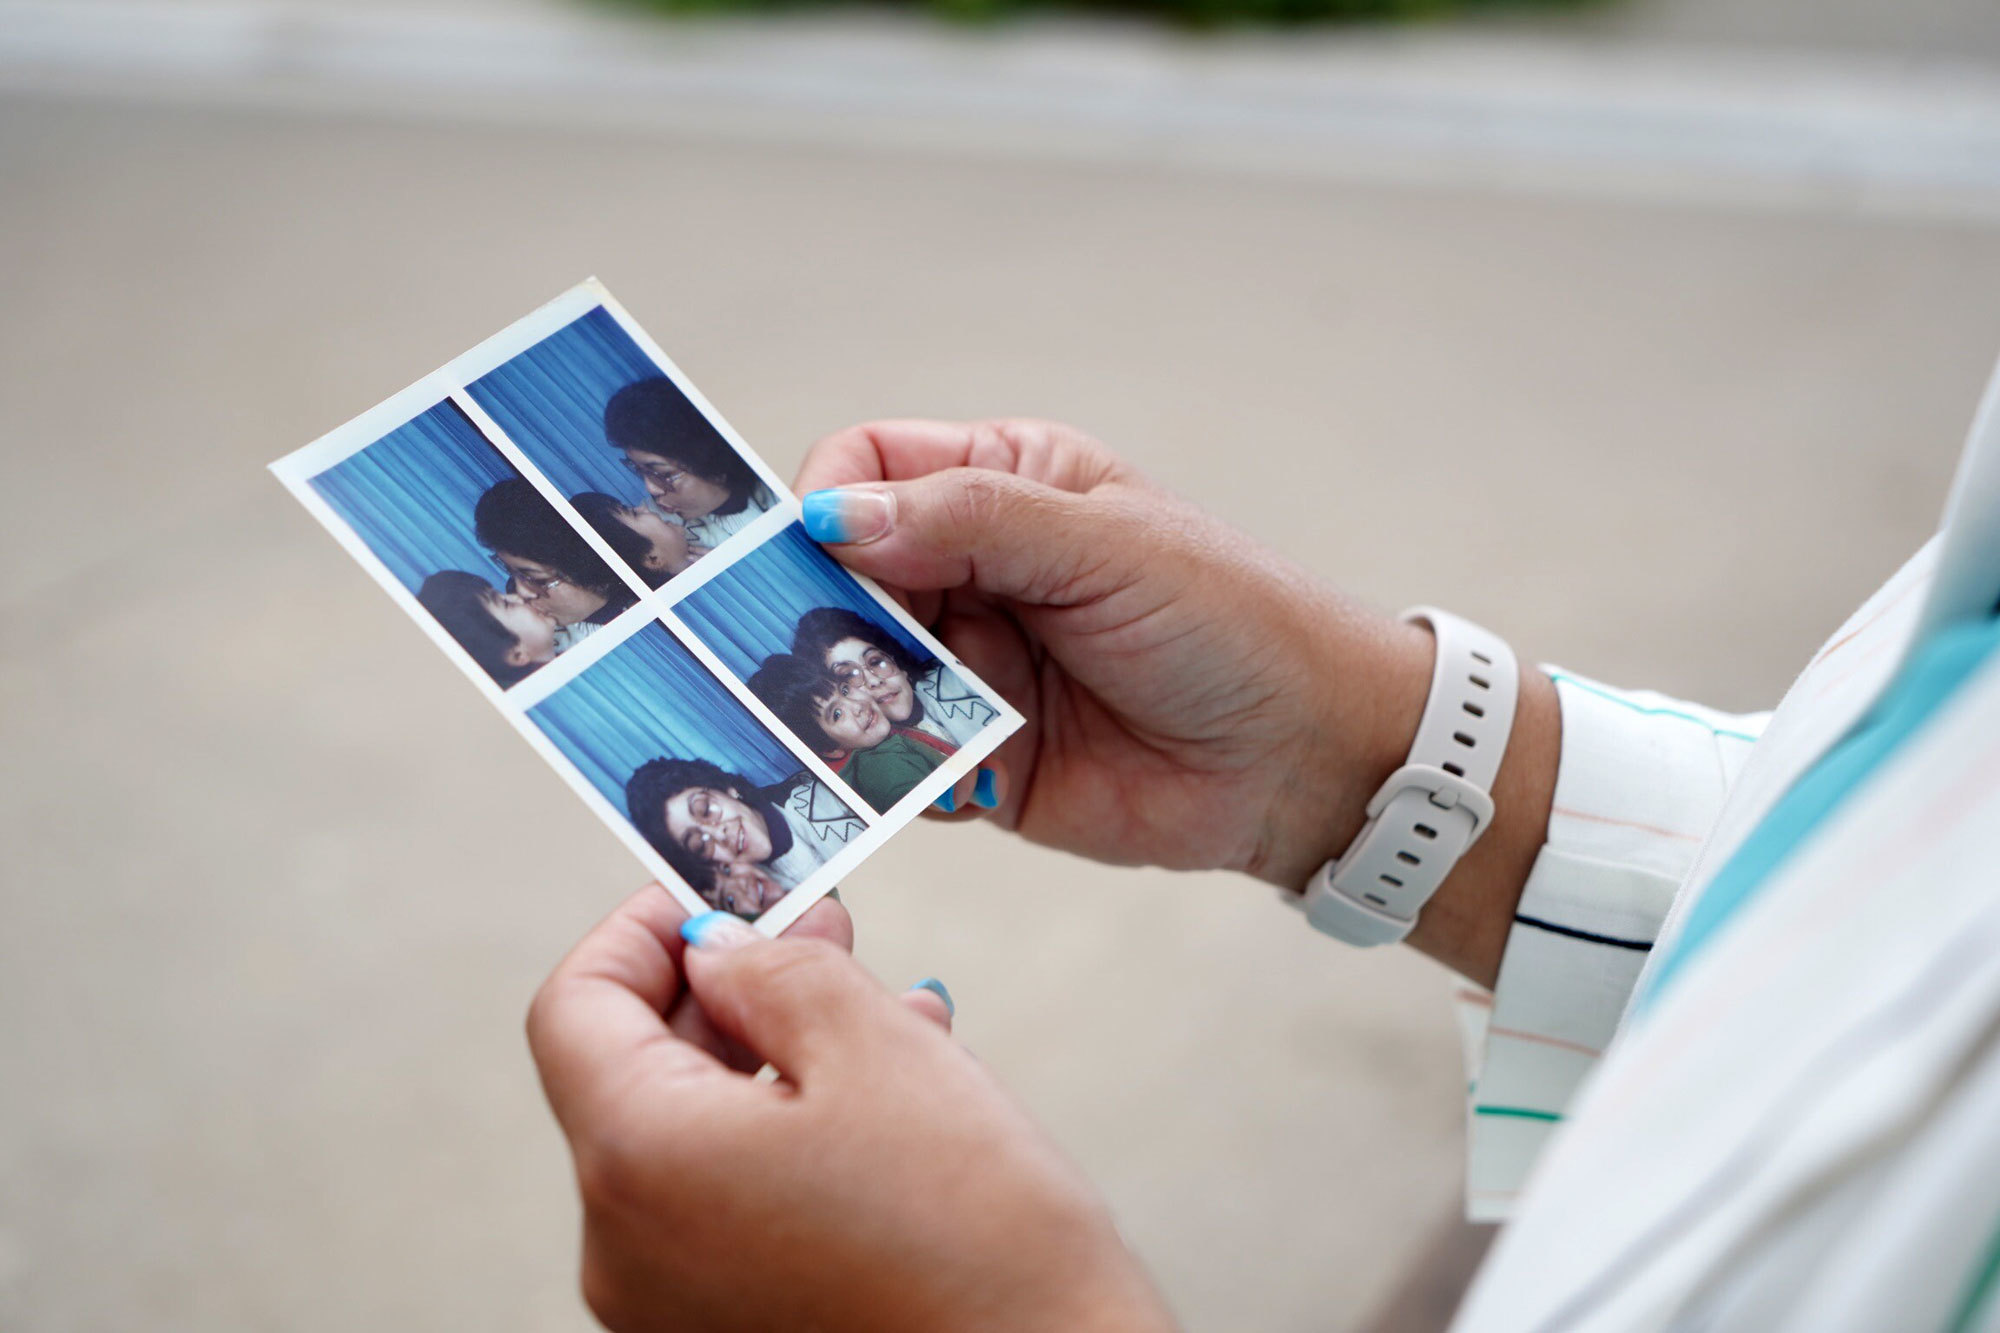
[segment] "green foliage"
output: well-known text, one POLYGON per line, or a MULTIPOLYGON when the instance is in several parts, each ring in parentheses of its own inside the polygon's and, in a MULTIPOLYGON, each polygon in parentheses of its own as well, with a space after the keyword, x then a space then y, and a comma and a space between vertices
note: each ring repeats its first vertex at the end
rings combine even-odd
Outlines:
MULTIPOLYGON (((1606 0, 873 0, 878 7, 925 10, 949 20, 970 23, 990 23, 1015 15, 1062 8, 1155 16, 1193 27, 1305 24, 1326 21, 1366 23, 1437 20, 1455 15, 1513 9, 1578 9, 1603 4, 1606 0)), ((851 3, 855 0, 613 0, 623 6, 673 14, 712 14, 730 12, 766 12, 851 3)))

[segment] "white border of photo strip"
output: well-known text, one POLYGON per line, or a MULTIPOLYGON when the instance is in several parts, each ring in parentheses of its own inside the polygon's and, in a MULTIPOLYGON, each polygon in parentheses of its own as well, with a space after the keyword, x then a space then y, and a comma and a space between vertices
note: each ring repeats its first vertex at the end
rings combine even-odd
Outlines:
POLYGON ((879 607, 999 710, 995 719, 888 811, 877 814, 781 723, 685 624, 673 609, 685 596, 800 519, 800 502, 594 277, 323 438, 269 465, 274 474, 513 725, 594 813, 692 914, 710 908, 668 865, 615 805, 590 783, 527 714, 649 624, 659 623, 707 669, 805 769, 811 772, 863 822, 865 829, 753 924, 775 936, 965 775, 1022 724, 1022 716, 870 579, 854 576, 879 607), (464 411, 484 436, 628 584, 638 597, 635 606, 505 691, 465 652, 310 484, 312 479, 448 399, 464 411), (468 385, 601 306, 749 463, 778 500, 773 507, 657 590, 646 587, 466 390, 468 385))

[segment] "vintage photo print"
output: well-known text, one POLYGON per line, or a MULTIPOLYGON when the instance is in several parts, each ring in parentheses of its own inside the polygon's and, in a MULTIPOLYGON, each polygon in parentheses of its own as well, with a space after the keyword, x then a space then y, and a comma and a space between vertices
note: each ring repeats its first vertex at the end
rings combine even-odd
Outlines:
POLYGON ((777 738, 663 625, 652 621, 526 712, 530 721, 689 887, 710 906, 754 920, 803 887, 812 886, 816 875, 866 831, 866 824, 777 738))
POLYGON ((658 588, 747 526, 776 503, 775 490, 704 412, 622 328, 609 310, 600 305, 470 383, 466 392, 646 586, 658 588))
POLYGON ((794 736, 876 812, 888 812, 1002 717, 1003 707, 974 687, 793 523, 694 589, 674 609, 690 630, 794 736))
POLYGON ((508 689, 634 604, 635 594, 455 405, 445 400, 306 479, 309 487, 414 598, 422 609, 496 685, 508 689))
POLYGON ((995 749, 1022 720, 875 586, 848 573, 803 535, 798 503, 604 288, 588 280, 338 429, 270 465, 275 475, 477 686, 593 812, 689 910, 728 909, 775 935, 995 749))

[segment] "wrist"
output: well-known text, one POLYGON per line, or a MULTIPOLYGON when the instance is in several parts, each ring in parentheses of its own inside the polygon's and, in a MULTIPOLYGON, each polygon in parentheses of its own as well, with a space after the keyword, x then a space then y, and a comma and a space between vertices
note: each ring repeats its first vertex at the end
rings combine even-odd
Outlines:
MULTIPOLYGON (((1295 893, 1322 864, 1345 854, 1366 823, 1369 798, 1407 761, 1429 696, 1435 644, 1429 629, 1339 607, 1315 621, 1323 631, 1314 659, 1328 665, 1316 675, 1315 700, 1280 811, 1274 812, 1267 853, 1252 873, 1295 893)), ((1520 670, 1518 703, 1511 735, 1492 788, 1494 819, 1431 896, 1407 942, 1481 985, 1493 986, 1519 897, 1546 835, 1560 748, 1560 715, 1554 685, 1535 668, 1520 670)))
POLYGON ((1297 892, 1320 866, 1343 853, 1367 823, 1366 803, 1407 758, 1428 698, 1433 647, 1429 630, 1331 599, 1301 612, 1301 621, 1311 627, 1311 641, 1303 655, 1311 674, 1302 693, 1305 703, 1288 770, 1267 826, 1265 842, 1250 873, 1288 891, 1297 892))
POLYGON ((1426 906, 1407 943, 1489 990, 1494 986, 1519 899, 1546 837, 1561 747, 1560 707, 1554 684, 1535 666, 1522 664, 1514 729, 1491 792, 1496 814, 1488 832, 1467 851, 1426 906))

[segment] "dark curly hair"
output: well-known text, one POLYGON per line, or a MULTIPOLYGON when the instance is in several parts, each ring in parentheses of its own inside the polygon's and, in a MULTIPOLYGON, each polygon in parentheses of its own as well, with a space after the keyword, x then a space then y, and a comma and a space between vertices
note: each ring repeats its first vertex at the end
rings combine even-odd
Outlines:
MULTIPOLYGON (((846 608, 818 607, 805 613, 799 620, 793 639, 793 653, 808 662, 823 666, 832 647, 847 638, 858 639, 884 652, 910 677, 915 678, 940 666, 940 660, 930 655, 918 656, 877 622, 846 608)), ((913 712, 902 725, 916 726, 924 717, 922 697, 913 693, 913 712)))
POLYGON ((906 674, 919 675, 939 665, 939 660, 931 655, 918 656, 879 623, 846 608, 818 607, 805 613, 797 622, 791 651, 808 661, 823 664, 827 654, 835 644, 850 638, 858 639, 888 654, 906 674))
POLYGON ((814 661, 783 652, 767 658, 746 682, 747 687, 779 720, 812 749, 824 756, 838 751, 843 747, 825 732, 819 718, 821 704, 842 692, 841 683, 832 673, 814 661))
POLYGON ((497 482, 481 496, 473 511, 477 538, 495 552, 510 554, 548 566, 579 585, 605 598, 608 605, 620 609, 636 601, 634 594, 589 545, 527 480, 516 477, 497 482))
POLYGON ((659 757, 642 764, 625 783, 627 818, 678 875, 706 899, 713 890, 713 872, 708 863, 672 838, 666 823, 665 804, 670 798, 690 788, 703 787, 718 791, 733 791, 765 819, 774 859, 790 849, 791 834, 778 808, 781 790, 763 788, 706 760, 659 757))
POLYGON ((612 395, 604 411, 604 428, 608 443, 618 450, 643 452, 676 461, 692 472, 725 488, 729 497, 713 511, 721 516, 738 513, 747 507, 761 482, 756 473, 734 450, 711 423, 668 378, 656 377, 629 383, 612 395))

